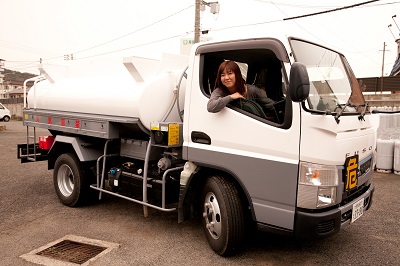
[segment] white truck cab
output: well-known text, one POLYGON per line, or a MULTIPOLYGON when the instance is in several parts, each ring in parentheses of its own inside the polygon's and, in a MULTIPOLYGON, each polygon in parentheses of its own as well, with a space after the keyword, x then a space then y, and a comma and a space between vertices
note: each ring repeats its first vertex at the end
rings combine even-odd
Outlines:
POLYGON ((5 107, 1 102, 0 105, 0 121, 3 121, 8 122, 11 118, 11 114, 10 110, 5 107))
MULTIPOLYGON (((207 44, 200 44, 191 56, 193 69, 189 87, 190 95, 185 107, 184 130, 184 146, 186 158, 205 168, 218 169, 220 175, 227 175, 243 188, 243 194, 251 204, 251 214, 260 229, 284 232, 301 237, 324 237, 335 233, 344 225, 354 222, 370 204, 374 188, 371 183, 372 169, 372 159, 376 135, 369 115, 365 115, 367 107, 352 71, 343 55, 330 49, 296 38, 282 40, 266 38, 207 44), (265 90, 268 97, 275 101, 274 110, 263 117, 249 113, 232 104, 218 113, 208 113, 205 107, 210 96, 217 67, 223 60, 232 60, 241 63, 243 75, 247 82, 265 90), (292 87, 307 84, 299 82, 308 77, 309 81, 307 89, 292 87), (295 70, 296 61, 305 66, 304 73, 295 70)), ((205 212, 209 213, 209 207, 205 207, 205 212)))

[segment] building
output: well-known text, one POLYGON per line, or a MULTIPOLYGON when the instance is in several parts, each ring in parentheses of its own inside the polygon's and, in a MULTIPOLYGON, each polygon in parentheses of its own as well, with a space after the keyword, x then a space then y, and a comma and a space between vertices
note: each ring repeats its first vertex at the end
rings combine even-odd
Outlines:
POLYGON ((397 39, 396 42, 398 46, 397 53, 397 57, 389 76, 381 77, 373 77, 359 78, 358 81, 361 89, 368 94, 374 93, 375 94, 387 93, 398 94, 400 93, 400 39, 397 39))
POLYGON ((390 76, 400 76, 400 39, 397 39, 396 42, 398 46, 397 57, 397 58, 394 65, 392 70, 390 74, 390 76))
MULTIPOLYGON (((3 80, 0 84, 0 99, 4 99, 15 98, 23 97, 23 85, 25 80, 24 78, 4 79, 3 77, 3 80)), ((28 82, 27 87, 30 88, 33 84, 33 82, 28 82)))

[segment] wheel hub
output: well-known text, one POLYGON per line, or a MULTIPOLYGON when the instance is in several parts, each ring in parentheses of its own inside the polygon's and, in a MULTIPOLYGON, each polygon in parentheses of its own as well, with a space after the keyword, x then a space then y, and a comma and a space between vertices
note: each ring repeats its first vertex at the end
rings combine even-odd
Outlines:
POLYGON ((217 199, 213 193, 209 192, 205 197, 204 208, 203 216, 205 220, 205 225, 207 229, 210 234, 214 239, 218 239, 220 237, 221 233, 221 217, 219 205, 217 199))
POLYGON ((62 165, 61 165, 57 174, 58 185, 60 192, 64 195, 62 196, 68 197, 72 194, 74 187, 74 176, 72 170, 68 165, 64 164, 62 165))

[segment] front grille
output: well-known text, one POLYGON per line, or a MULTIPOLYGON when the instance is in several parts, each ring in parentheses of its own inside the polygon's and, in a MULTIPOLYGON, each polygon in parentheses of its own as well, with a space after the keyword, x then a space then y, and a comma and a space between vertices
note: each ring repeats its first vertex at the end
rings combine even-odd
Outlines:
POLYGON ((345 192, 342 195, 342 202, 340 203, 340 207, 341 206, 345 205, 357 198, 363 194, 369 189, 370 185, 371 184, 365 185, 367 184, 364 184, 351 191, 345 192))
POLYGON ((368 172, 371 168, 372 159, 369 159, 369 160, 359 166, 360 176, 361 176, 368 172))

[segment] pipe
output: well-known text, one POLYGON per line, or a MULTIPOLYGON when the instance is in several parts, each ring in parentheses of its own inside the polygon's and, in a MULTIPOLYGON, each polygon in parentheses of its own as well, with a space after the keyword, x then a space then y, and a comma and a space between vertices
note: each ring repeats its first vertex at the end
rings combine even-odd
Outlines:
POLYGON ((168 173, 172 171, 181 170, 185 167, 181 166, 179 167, 168 169, 168 170, 164 172, 161 183, 162 185, 162 209, 165 209, 165 187, 166 181, 165 181, 167 174, 168 173))
POLYGON ((179 92, 181 84, 183 77, 187 78, 186 70, 187 70, 189 66, 187 66, 182 73, 179 80, 177 87, 176 99, 177 103, 177 108, 179 116, 180 116, 181 122, 183 122, 183 118, 179 104, 179 92))
MULTIPOLYGON (((100 189, 101 188, 103 187, 105 171, 106 163, 107 150, 108 144, 110 141, 111 140, 107 140, 104 147, 103 161, 102 174, 100 185, 100 189)), ((102 196, 102 194, 100 190, 99 196, 99 200, 101 200, 102 196)), ((97 176, 99 173, 100 172, 97 172, 97 176)))
POLYGON ((34 109, 36 109, 36 83, 38 82, 47 79, 43 76, 41 75, 36 77, 30 78, 24 81, 23 87, 24 89, 23 93, 24 99, 24 109, 26 109, 27 98, 26 93, 27 95, 27 83, 31 81, 34 81, 34 109))
MULTIPOLYGON (((145 156, 144 166, 143 179, 143 202, 146 203, 147 203, 147 181, 148 169, 150 154, 151 147, 152 143, 151 142, 151 137, 150 139, 147 148, 145 156)), ((144 216, 147 217, 148 215, 148 209, 146 205, 143 205, 144 216)))

